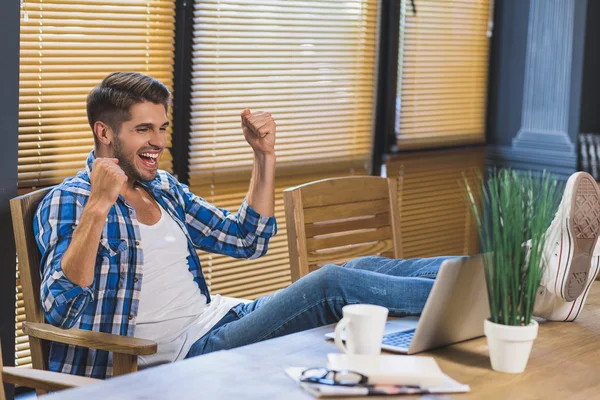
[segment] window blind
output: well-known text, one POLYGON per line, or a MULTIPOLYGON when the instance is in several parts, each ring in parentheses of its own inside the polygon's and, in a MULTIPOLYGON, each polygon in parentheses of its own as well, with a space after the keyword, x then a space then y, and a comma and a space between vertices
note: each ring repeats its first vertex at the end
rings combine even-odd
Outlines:
POLYGON ((396 122, 397 146, 402 150, 480 143, 484 143, 484 132, 487 86, 489 42, 492 16, 491 12, 493 0, 416 0, 416 16, 409 0, 402 0, 400 28, 396 122))
POLYGON ((201 253, 201 261, 212 292, 239 297, 254 298, 284 287, 291 283, 282 196, 282 189, 325 177, 367 173, 370 156, 373 118, 378 4, 377 0, 321 1, 231 0, 196 0, 194 22, 191 127, 189 148, 190 184, 192 191, 217 205, 235 212, 247 192, 253 160, 252 151, 241 133, 240 114, 244 108, 271 112, 277 123, 277 143, 276 214, 280 232, 271 241, 267 255, 255 261, 235 260, 227 257, 201 253))
MULTIPOLYGON (((18 185, 21 193, 36 187, 56 184, 84 168, 86 158, 93 147, 93 135, 87 121, 85 103, 88 92, 112 71, 137 71, 154 77, 173 90, 175 0, 26 0, 22 6, 20 36, 20 78, 18 152, 18 185)), ((16 306, 16 366, 31 366, 28 340, 21 329, 25 316, 20 282, 17 271, 16 306)), ((172 162, 169 151, 164 151, 160 167, 170 171, 172 162)), ((170 128, 168 132, 170 147, 171 135, 170 128)))
POLYGON ((23 333, 22 328, 22 324, 25 320, 25 312, 22 288, 21 286, 19 273, 17 269, 16 276, 15 308, 15 328, 16 332, 15 345, 15 366, 20 367, 31 367, 31 357, 29 349, 29 345, 28 336, 23 333))
MULTIPOLYGON (((87 121, 85 103, 88 92, 112 71, 135 71, 151 75, 173 89, 175 0, 34 0, 24 1, 21 23, 18 180, 20 188, 53 185, 82 169, 87 155, 93 147, 93 136, 87 121)), ((163 153, 161 168, 171 169, 170 152, 163 153)), ((169 130, 169 146, 171 134, 169 130)))
POLYGON ((468 178, 471 185, 477 185, 476 171, 482 172, 484 164, 484 149, 480 146, 471 148, 429 151, 422 151, 392 156, 386 164, 387 176, 398 179, 402 245, 402 254, 404 258, 475 254, 479 252, 479 243, 475 221, 472 217, 459 182, 463 179, 463 174, 468 178))

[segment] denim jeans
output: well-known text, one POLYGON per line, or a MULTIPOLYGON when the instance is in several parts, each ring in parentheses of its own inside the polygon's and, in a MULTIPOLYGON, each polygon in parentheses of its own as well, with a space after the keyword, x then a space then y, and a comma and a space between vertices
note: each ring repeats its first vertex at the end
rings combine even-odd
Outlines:
POLYGON ((326 265, 302 278, 288 287, 267 296, 261 297, 249 303, 236 305, 208 332, 191 346, 186 358, 192 357, 220 350, 225 350, 337 322, 342 318, 342 307, 349 304, 365 303, 380 305, 389 309, 389 316, 398 316, 419 315, 422 311, 440 266, 447 257, 403 260, 378 257, 362 257, 341 265, 326 265))

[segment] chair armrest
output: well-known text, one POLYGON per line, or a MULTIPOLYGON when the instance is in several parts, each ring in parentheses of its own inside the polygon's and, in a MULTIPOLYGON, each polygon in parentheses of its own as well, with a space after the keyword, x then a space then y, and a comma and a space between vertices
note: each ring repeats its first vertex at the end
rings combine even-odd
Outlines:
POLYGON ((68 374, 41 370, 24 368, 4 367, 1 372, 2 378, 6 383, 28 387, 46 391, 55 391, 84 386, 93 383, 102 382, 102 380, 68 374))
POLYGON ((157 344, 152 341, 144 339, 78 329, 62 329, 49 324, 43 323, 23 322, 23 330, 25 334, 41 339, 89 348, 108 351, 115 353, 134 355, 148 355, 157 353, 157 344))

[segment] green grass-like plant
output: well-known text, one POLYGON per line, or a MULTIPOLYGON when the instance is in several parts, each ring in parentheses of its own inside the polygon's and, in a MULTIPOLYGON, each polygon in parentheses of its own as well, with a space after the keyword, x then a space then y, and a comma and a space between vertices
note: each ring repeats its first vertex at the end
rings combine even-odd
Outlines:
POLYGON ((542 252, 546 238, 545 233, 550 224, 562 193, 562 186, 555 177, 545 172, 541 174, 505 169, 491 169, 486 183, 481 173, 477 174, 475 184, 471 184, 464 174, 461 184, 476 222, 482 251, 491 317, 491 321, 499 324, 521 326, 528 325, 531 321, 536 294, 543 273, 542 252))

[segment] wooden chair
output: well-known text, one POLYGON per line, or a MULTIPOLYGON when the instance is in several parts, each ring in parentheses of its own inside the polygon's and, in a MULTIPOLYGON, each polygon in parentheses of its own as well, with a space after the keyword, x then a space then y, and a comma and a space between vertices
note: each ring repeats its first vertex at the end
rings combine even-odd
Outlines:
POLYGON ((48 370, 48 355, 49 341, 57 342, 113 352, 113 375, 115 376, 137 371, 137 355, 147 355, 156 353, 158 347, 155 342, 143 339, 77 329, 62 329, 46 323, 41 307, 40 294, 41 275, 40 264, 40 254, 33 234, 33 219, 39 203, 51 189, 47 188, 39 190, 11 199, 10 204, 18 259, 19 269, 24 298, 26 320, 23 324, 23 330, 29 337, 31 355, 33 367, 39 370, 48 370))
POLYGON ((85 377, 47 371, 43 371, 26 368, 3 367, 1 349, 0 347, 0 400, 5 400, 6 398, 2 382, 9 384, 18 385, 33 388, 44 391, 56 391, 83 386, 94 383, 101 382, 101 380, 85 377))
POLYGON ((397 185, 395 180, 387 178, 368 176, 349 177, 325 179, 283 190, 292 280, 294 281, 325 264, 332 263, 338 264, 361 256, 380 255, 392 258, 401 258, 401 245, 397 185))

